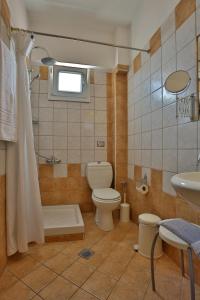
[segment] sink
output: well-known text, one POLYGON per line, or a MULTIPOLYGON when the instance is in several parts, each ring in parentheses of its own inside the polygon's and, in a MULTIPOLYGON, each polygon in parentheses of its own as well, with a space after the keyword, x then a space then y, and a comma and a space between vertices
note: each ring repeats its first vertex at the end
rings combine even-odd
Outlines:
POLYGON ((181 173, 173 176, 171 179, 172 186, 173 186, 179 196, 180 196, 190 203, 196 206, 200 207, 200 172, 184 172, 186 173, 181 173))

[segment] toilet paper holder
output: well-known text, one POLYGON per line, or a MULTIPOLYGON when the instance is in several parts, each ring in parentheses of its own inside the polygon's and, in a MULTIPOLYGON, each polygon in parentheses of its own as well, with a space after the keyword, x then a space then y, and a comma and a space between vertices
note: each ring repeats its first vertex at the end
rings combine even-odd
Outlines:
POLYGON ((136 190, 144 195, 148 193, 148 187, 147 176, 148 175, 144 174, 144 178, 139 179, 141 180, 136 181, 136 190))

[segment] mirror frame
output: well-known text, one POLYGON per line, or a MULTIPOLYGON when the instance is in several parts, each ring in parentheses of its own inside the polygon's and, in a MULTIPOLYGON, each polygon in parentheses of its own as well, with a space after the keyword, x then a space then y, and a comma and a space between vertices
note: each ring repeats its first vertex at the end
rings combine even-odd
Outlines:
POLYGON ((165 86, 166 91, 174 95, 177 95, 184 92, 190 85, 191 84, 191 80, 192 80, 190 75, 189 72, 181 69, 176 71, 175 71, 170 74, 169 74, 164 83, 164 88, 165 86), (184 73, 186 73, 188 76, 188 80, 186 85, 183 85, 185 86, 181 89, 177 91, 173 91, 167 88, 166 85, 167 87, 167 82, 170 78, 171 77, 177 73, 177 74, 181 72, 184 73))

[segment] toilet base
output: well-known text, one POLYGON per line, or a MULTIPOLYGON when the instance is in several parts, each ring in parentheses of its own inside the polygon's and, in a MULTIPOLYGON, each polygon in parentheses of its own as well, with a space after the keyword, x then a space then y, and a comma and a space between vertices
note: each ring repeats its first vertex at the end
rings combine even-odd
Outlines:
POLYGON ((114 228, 112 212, 111 210, 105 210, 97 208, 96 210, 95 221, 97 226, 101 229, 105 231, 110 231, 114 228))

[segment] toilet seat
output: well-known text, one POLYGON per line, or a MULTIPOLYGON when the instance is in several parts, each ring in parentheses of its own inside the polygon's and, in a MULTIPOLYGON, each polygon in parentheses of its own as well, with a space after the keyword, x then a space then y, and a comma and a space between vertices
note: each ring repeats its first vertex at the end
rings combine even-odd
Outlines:
POLYGON ((93 197, 98 201, 102 201, 103 203, 103 201, 107 202, 112 201, 119 201, 121 198, 120 193, 117 191, 111 188, 103 188, 101 189, 94 189, 93 192, 93 197))

